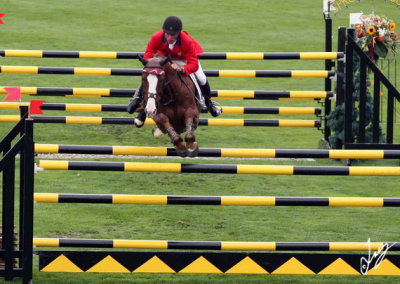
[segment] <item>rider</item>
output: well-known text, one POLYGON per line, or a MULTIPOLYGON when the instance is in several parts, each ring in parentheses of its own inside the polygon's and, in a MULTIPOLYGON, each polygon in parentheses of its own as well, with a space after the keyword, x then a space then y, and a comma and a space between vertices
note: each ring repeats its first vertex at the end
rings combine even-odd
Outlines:
MULTIPOLYGON (((167 56, 170 55, 172 59, 184 60, 185 64, 181 66, 175 63, 171 64, 172 68, 186 76, 193 72, 200 86, 208 110, 214 118, 221 114, 221 110, 211 99, 211 93, 209 83, 203 71, 197 56, 203 53, 203 50, 200 44, 185 31, 182 31, 182 21, 177 16, 170 16, 164 21, 162 29, 154 33, 149 40, 144 56, 145 59, 150 59, 156 54, 167 56)), ((142 86, 140 85, 127 107, 127 112, 133 113, 139 105, 142 99, 142 86)), ((138 118, 141 117, 143 121, 145 117, 139 115, 138 118)))

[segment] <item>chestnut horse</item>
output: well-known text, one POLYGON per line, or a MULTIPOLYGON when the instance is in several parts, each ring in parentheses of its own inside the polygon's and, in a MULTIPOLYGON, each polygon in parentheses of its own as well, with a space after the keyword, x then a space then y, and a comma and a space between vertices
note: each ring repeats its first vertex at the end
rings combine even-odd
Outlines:
POLYGON ((195 90, 195 86, 191 79, 187 76, 182 75, 171 67, 172 62, 170 58, 157 55, 148 60, 140 57, 139 59, 144 65, 142 76, 143 99, 142 105, 148 117, 153 119, 160 130, 169 135, 178 155, 182 157, 188 156, 193 157, 197 156, 198 152, 198 146, 194 132, 198 125, 200 109, 196 99, 195 90), (185 133, 185 143, 180 136, 181 133, 185 133))

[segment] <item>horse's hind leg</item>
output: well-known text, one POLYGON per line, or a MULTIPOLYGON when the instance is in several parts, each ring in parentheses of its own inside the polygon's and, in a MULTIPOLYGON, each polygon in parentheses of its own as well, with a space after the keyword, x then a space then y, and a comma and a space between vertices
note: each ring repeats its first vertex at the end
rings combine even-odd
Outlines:
POLYGON ((198 148, 198 143, 196 142, 196 138, 194 132, 195 128, 195 124, 192 122, 186 122, 185 140, 188 154, 189 157, 196 157, 198 154, 199 146, 198 148))

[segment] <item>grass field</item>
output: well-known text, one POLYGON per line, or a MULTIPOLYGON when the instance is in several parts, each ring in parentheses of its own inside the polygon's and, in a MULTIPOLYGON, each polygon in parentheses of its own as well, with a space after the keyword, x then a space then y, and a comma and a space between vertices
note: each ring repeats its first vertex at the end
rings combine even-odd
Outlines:
MULTIPOLYGON (((132 51, 143 51, 151 34, 160 28, 165 17, 172 15, 181 16, 186 30, 199 41, 207 52, 238 51, 254 52, 305 51, 323 51, 325 38, 321 1, 293 0, 283 2, 270 0, 230 1, 179 1, 77 0, 61 1, 39 0, 2 0, 0 12, 8 14, 3 18, 6 24, 0 26, 2 41, 1 49, 132 51)), ((35 237, 59 237, 160 240, 316 242, 321 241, 375 241, 390 242, 398 240, 397 224, 399 215, 396 208, 243 207, 119 205, 35 204, 35 237)), ((192 174, 46 171, 35 174, 35 192, 70 193, 208 195, 333 196, 398 197, 398 177, 285 176, 192 174)), ((87 274, 39 273, 35 260, 34 283, 206 283, 293 283, 371 283, 394 282, 399 278, 389 277, 250 275, 87 274)), ((311 128, 283 128, 199 127, 197 134, 200 147, 273 148, 316 149, 323 135, 319 130, 311 128)), ((149 125, 140 129, 122 125, 83 125, 37 124, 35 128, 35 143, 105 145, 170 146, 168 137, 156 139, 151 136, 149 125)), ((113 76, 74 76, 13 74, 0 74, 0 86, 74 87, 136 88, 140 78, 113 76)), ((276 90, 324 90, 324 79, 266 78, 210 78, 211 89, 276 90)), ((324 68, 324 61, 253 61, 203 60, 203 69, 320 70, 324 68)), ((1 65, 140 68, 141 62, 134 60, 1 58, 1 65)), ((222 159, 171 159, 166 162, 237 164, 292 165, 342 165, 341 161, 329 160, 222 159)), ((362 1, 341 12, 333 19, 335 36, 338 26, 348 26, 348 13, 359 12, 383 14, 399 23, 399 9, 385 1, 362 1)), ((222 105, 243 106, 320 106, 315 101, 221 101, 222 105)), ((127 98, 91 98, 35 97, 50 102, 122 104, 127 103, 127 98)), ((223 115, 224 118, 316 119, 310 115, 284 116, 264 115, 223 115)), ((129 116, 124 113, 71 113, 48 111, 46 115, 62 115, 129 116)), ((110 157, 95 160, 118 161, 148 161, 165 162, 165 159, 148 158, 110 157)), ((356 165, 399 166, 399 160, 358 161, 356 165)), ((0 137, 4 136, 12 125, 4 122, 0 127, 0 137)), ((16 114, 16 112, 2 110, 1 114, 16 114)), ((34 97, 24 97, 25 102, 34 97)))

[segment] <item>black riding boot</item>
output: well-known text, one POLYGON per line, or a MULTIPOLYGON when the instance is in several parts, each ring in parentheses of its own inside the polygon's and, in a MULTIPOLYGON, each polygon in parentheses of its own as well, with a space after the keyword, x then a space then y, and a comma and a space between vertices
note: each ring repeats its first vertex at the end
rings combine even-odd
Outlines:
POLYGON ((213 117, 217 117, 218 116, 222 113, 222 109, 217 106, 215 102, 211 100, 211 93, 210 86, 208 80, 207 80, 205 85, 201 86, 200 87, 206 103, 208 110, 213 117))
POLYGON ((140 84, 140 85, 137 92, 134 95, 130 101, 127 107, 127 111, 129 114, 133 114, 139 106, 142 100, 143 95, 143 91, 142 84, 140 84))

